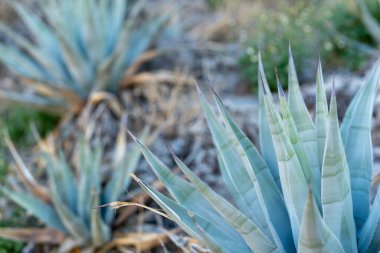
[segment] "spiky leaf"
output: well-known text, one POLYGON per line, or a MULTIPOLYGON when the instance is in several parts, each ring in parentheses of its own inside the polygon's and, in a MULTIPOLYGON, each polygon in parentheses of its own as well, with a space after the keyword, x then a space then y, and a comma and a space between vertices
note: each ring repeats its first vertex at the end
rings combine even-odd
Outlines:
POLYGON ((370 214, 367 220, 359 234, 359 242, 358 244, 360 252, 377 253, 380 249, 380 188, 379 188, 376 195, 370 214))
POLYGON ((371 130, 371 122, 375 97, 380 78, 380 61, 378 61, 369 76, 363 88, 361 89, 352 102, 354 107, 349 115, 351 118, 348 124, 344 126, 347 130, 345 148, 348 165, 350 169, 352 193, 354 208, 354 214, 357 230, 360 230, 367 218, 369 213, 370 185, 372 173, 373 160, 371 130))
POLYGON ((305 205, 302 223, 301 226, 299 242, 298 247, 298 252, 307 253, 334 252, 339 253, 343 253, 345 252, 341 245, 339 241, 327 226, 323 220, 320 214, 317 206, 313 198, 314 197, 310 189, 308 195, 305 205))
POLYGON ((249 139, 237 125, 224 107, 220 99, 215 94, 215 98, 220 112, 224 119, 224 123, 229 130, 229 134, 232 135, 235 141, 234 146, 241 154, 241 159, 245 161, 245 168, 251 179, 254 183, 257 194, 267 222, 277 246, 282 249, 288 252, 292 252, 295 251, 293 240, 289 230, 291 229, 290 222, 283 197, 280 190, 279 190, 271 173, 264 160, 258 151, 249 139))
POLYGON ((278 113, 273 106, 272 101, 265 97, 265 106, 269 124, 274 142, 279 169, 281 182, 282 190, 289 215, 292 228, 293 239, 296 245, 298 244, 299 230, 306 198, 307 186, 304 174, 289 137, 286 133, 281 119, 278 113))
MULTIPOLYGON (((309 166, 312 173, 312 178, 313 184, 317 185, 320 189, 320 167, 318 155, 318 144, 315 127, 304 101, 301 92, 290 46, 289 47, 289 54, 288 77, 288 85, 289 89, 288 102, 289 108, 291 112, 306 154, 309 166)), ((314 194, 319 195, 319 192, 315 192, 314 194)))
POLYGON ((259 59, 258 72, 259 80, 258 78, 259 85, 258 83, 259 90, 258 88, 259 106, 259 135, 260 149, 264 159, 269 168, 276 183, 281 191, 281 184, 279 175, 278 166, 276 159, 274 146, 268 122, 265 109, 264 94, 265 91, 270 91, 267 81, 262 63, 261 56, 260 52, 258 57, 259 59))
POLYGON ((323 161, 323 157, 326 139, 327 126, 327 122, 328 112, 326 95, 324 85, 322 69, 322 65, 320 59, 318 59, 318 67, 317 71, 316 90, 315 119, 315 124, 316 132, 318 143, 318 148, 319 164, 322 165, 323 161))
POLYGON ((63 232, 67 231, 64 226, 61 222, 59 217, 55 210, 48 204, 45 203, 36 197, 25 192, 16 192, 11 190, 4 186, 0 186, 0 190, 4 195, 8 197, 16 203, 43 221, 51 227, 59 230, 63 232))
POLYGON ((322 171, 322 194, 321 192, 322 201, 323 219, 327 225, 341 243, 346 253, 347 252, 357 252, 356 233, 355 223, 353 217, 353 211, 349 170, 345 154, 342 140, 340 135, 337 111, 336 97, 334 91, 330 103, 330 109, 328 117, 328 124, 326 144, 324 155, 322 171))

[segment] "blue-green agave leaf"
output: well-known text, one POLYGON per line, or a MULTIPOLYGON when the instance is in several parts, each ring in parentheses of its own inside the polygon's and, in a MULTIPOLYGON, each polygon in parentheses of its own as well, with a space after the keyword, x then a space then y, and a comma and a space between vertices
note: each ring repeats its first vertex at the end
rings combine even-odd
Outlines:
POLYGON ((9 91, 0 90, 0 99, 3 104, 11 103, 10 104, 17 102, 23 104, 27 107, 38 109, 42 109, 48 112, 61 113, 65 110, 65 103, 47 98, 42 97, 35 95, 30 94, 20 93, 9 91))
POLYGON ((49 52, 55 52, 58 48, 58 44, 53 32, 48 25, 45 24, 39 16, 26 8, 25 8, 23 4, 17 1, 11 1, 12 4, 17 13, 28 28, 39 45, 41 47, 51 51, 49 52))
POLYGON ((284 123, 275 109, 272 102, 269 98, 265 97, 265 104, 268 120, 274 143, 278 164, 279 162, 279 168, 282 190, 285 202, 289 215, 291 223, 293 238, 295 245, 298 245, 299 231, 306 199, 307 191, 307 185, 303 171, 289 137, 285 131, 284 123))
POLYGON ((100 185, 99 176, 99 170, 101 162, 102 154, 101 146, 96 144, 93 151, 86 140, 82 140, 79 147, 79 164, 78 168, 80 168, 79 173, 78 196, 77 208, 79 217, 83 220, 88 227, 90 227, 90 214, 93 207, 91 201, 91 193, 93 189, 98 190, 100 185))
POLYGON ((83 241, 87 241, 90 237, 88 227, 84 221, 84 220, 77 216, 74 211, 70 209, 61 193, 61 188, 64 181, 63 180, 62 175, 57 169, 55 158, 45 153, 44 159, 47 164, 47 170, 50 188, 50 192, 53 205, 58 215, 68 232, 73 236, 83 241))
POLYGON ((50 227, 58 230, 65 233, 67 232, 58 215, 54 209, 49 204, 45 203, 38 198, 26 192, 17 192, 10 189, 4 186, 0 186, 0 190, 4 195, 8 197, 13 201, 26 210, 30 212, 50 227))
POLYGON ((301 226, 299 242, 298 247, 298 252, 307 253, 333 252, 339 253, 343 253, 345 252, 339 241, 332 232, 327 226, 320 215, 319 208, 314 200, 313 195, 310 188, 307 199, 305 205, 304 212, 301 226))
POLYGON ((294 252, 295 250, 294 244, 292 236, 289 232, 291 228, 289 217, 281 192, 278 188, 270 171, 260 153, 249 139, 237 125, 228 113, 219 97, 214 95, 219 110, 224 119, 224 123, 235 140, 235 147, 241 154, 242 160, 246 160, 245 167, 251 179, 254 183, 257 194, 266 219, 277 246, 284 249, 287 252, 294 252))
POLYGON ((349 130, 352 118, 354 111, 355 110, 358 103, 359 99, 365 88, 365 85, 362 85, 359 90, 351 101, 345 113, 340 129, 341 134, 344 145, 346 147, 347 140, 348 138, 349 130))
MULTIPOLYGON (((47 69, 55 73, 58 79, 64 80, 64 77, 60 67, 55 60, 53 56, 42 49, 42 48, 35 45, 27 39, 20 35, 15 32, 14 30, 3 24, 0 24, 0 31, 6 35, 21 49, 22 49, 31 57, 37 62, 35 63, 40 65, 42 69, 46 70, 47 69)), ((9 59, 4 59, 3 58, 4 62, 9 61, 9 59)))
MULTIPOLYGON (((293 118, 287 103, 286 98, 278 77, 277 78, 277 84, 279 92, 279 97, 280 105, 282 113, 285 130, 293 147, 297 157, 302 169, 306 182, 313 177, 312 172, 309 166, 306 153, 304 149, 303 143, 301 141, 293 118)), ((314 192, 320 192, 320 182, 317 182, 314 180, 311 181, 312 187, 314 192)), ((321 202, 320 199, 320 194, 315 194, 315 198, 317 202, 319 207, 321 202)))
POLYGON ((370 214, 366 222, 359 233, 359 241, 358 246, 360 252, 371 253, 378 253, 380 249, 380 188, 379 188, 372 206, 370 214))
POLYGON ((239 232, 246 242, 249 247, 255 252, 279 252, 279 250, 270 238, 269 238, 246 216, 225 199, 219 195, 209 187, 192 172, 187 166, 177 159, 176 160, 177 164, 181 170, 193 184, 199 192, 201 192, 203 195, 209 202, 229 224, 235 228, 239 232))
POLYGON ((240 155, 234 147, 234 142, 237 143, 227 131, 211 109, 206 99, 200 91, 199 93, 200 101, 203 109, 217 150, 223 164, 220 165, 221 172, 226 185, 233 197, 242 213, 243 213, 264 233, 271 239, 273 239, 264 214, 262 206, 257 196, 254 184, 245 167, 240 155))
POLYGON ((92 205, 93 207, 91 211, 91 236, 92 244, 95 246, 100 246, 104 244, 110 240, 111 238, 111 232, 110 228, 104 221, 101 215, 101 210, 95 207, 99 206, 99 193, 95 190, 93 190, 92 195, 92 205))
POLYGON ((358 93, 359 97, 353 100, 355 106, 352 110, 350 115, 351 119, 348 128, 345 146, 346 155, 349 168, 350 168, 352 195, 354 207, 354 214, 357 230, 359 231, 367 219, 369 214, 370 186, 372 174, 373 160, 371 133, 371 123, 373 110, 373 106, 380 76, 380 61, 378 61, 372 71, 363 89, 358 93))
POLYGON ((327 124, 328 111, 326 95, 325 90, 323 78, 322 65, 319 57, 318 64, 316 84, 316 99, 315 112, 316 110, 315 117, 315 125, 318 144, 318 150, 319 164, 322 165, 325 145, 326 140, 327 124))
MULTIPOLYGON (((265 91, 268 92, 270 91, 268 83, 265 74, 261 58, 261 54, 259 51, 258 58, 259 62, 258 69, 258 86, 259 108, 259 137, 260 149, 264 159, 269 168, 276 183, 279 189, 281 190, 281 185, 278 168, 273 141, 268 122, 265 109, 264 94, 265 91)), ((270 98, 272 96, 269 92, 270 98)))
POLYGON ((13 70, 16 74, 21 75, 33 80, 49 80, 50 76, 43 70, 39 64, 35 62, 32 58, 17 48, 13 46, 9 46, 4 44, 5 43, 0 43, 0 60, 9 68, 13 70))
MULTIPOLYGON (((289 86, 288 95, 288 104, 298 131, 298 134, 302 142, 307 158, 310 169, 312 173, 312 178, 313 184, 317 184, 320 189, 320 183, 321 179, 320 174, 320 168, 318 153, 318 142, 315 127, 302 96, 291 50, 290 45, 289 46, 289 54, 288 77, 288 88, 289 86)), ((318 195, 321 193, 318 191, 313 194, 318 195)))
POLYGON ((244 241, 236 230, 233 229, 215 210, 197 189, 187 181, 176 175, 165 165, 148 149, 138 140, 134 139, 141 151, 147 161, 155 173, 164 184, 179 204, 185 208, 202 217, 221 228, 222 230, 227 232, 231 238, 240 243, 244 241))
POLYGON ((184 229, 188 234, 202 242, 212 250, 212 252, 234 253, 243 252, 252 252, 246 245, 238 243, 230 238, 228 233, 216 226, 184 207, 144 183, 140 180, 136 180, 139 184, 160 206, 169 216, 172 219, 184 229), (197 227, 198 226, 203 229, 204 232, 210 236, 206 238, 201 236, 197 227))
POLYGON ((78 193, 77 190, 76 178, 73 174, 72 170, 68 164, 62 150, 60 150, 59 155, 59 160, 57 165, 55 168, 60 175, 61 181, 60 187, 60 191, 63 197, 63 198, 71 210, 76 210, 77 196, 78 193))
POLYGON ((337 106, 335 92, 333 92, 330 103, 330 111, 328 117, 328 124, 326 142, 322 170, 322 186, 321 193, 322 201, 323 219, 331 231, 337 238, 340 242, 345 252, 357 252, 356 233, 356 229, 354 220, 350 181, 350 174, 346 158, 343 144, 339 130, 339 125, 337 113, 337 106))
MULTIPOLYGON (((123 192, 129 185, 131 181, 129 174, 134 173, 141 156, 140 150, 137 144, 131 145, 129 152, 127 152, 126 134, 126 130, 121 126, 118 136, 114 151, 114 155, 112 168, 113 168, 111 179, 107 183, 105 187, 104 194, 104 203, 110 203, 116 201, 120 197, 123 192)), ((105 215, 105 219, 107 223, 110 223, 114 215, 114 211, 112 209, 108 208, 105 215)), ((143 132, 139 138, 143 143, 148 135, 148 129, 146 128, 143 132)))

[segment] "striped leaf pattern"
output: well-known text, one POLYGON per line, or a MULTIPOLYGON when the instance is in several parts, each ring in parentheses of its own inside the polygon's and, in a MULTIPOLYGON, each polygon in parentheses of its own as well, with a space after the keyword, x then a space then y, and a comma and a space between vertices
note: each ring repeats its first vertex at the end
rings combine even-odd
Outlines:
POLYGON ((339 124, 337 114, 337 106, 335 92, 333 91, 330 103, 330 109, 328 117, 328 122, 327 135, 322 170, 322 201, 323 219, 329 228, 340 241, 345 252, 357 252, 356 233, 355 223, 353 217, 353 209, 351 192, 350 175, 343 144, 339 131, 339 124))
POLYGON ((328 111, 326 95, 324 84, 322 69, 322 65, 320 59, 318 59, 318 65, 316 81, 316 97, 315 112, 316 110, 315 117, 315 122, 316 132, 318 144, 318 150, 319 164, 323 163, 324 148, 325 146, 327 130, 327 125, 328 111))
POLYGON ((265 109, 264 94, 265 92, 269 92, 269 96, 271 97, 269 86, 266 78, 261 58, 261 54, 259 51, 258 59, 259 57, 258 74, 259 78, 258 79, 259 85, 258 83, 259 110, 259 137, 260 149, 264 159, 268 166, 279 189, 281 189, 281 186, 279 174, 278 165, 276 161, 275 151, 273 142, 269 127, 265 109))
POLYGON ((366 85, 362 87, 357 95, 358 97, 353 99, 353 105, 351 114, 347 115, 352 119, 347 119, 346 122, 349 122, 347 128, 345 148, 348 165, 350 169, 352 193, 355 221, 357 230, 360 230, 367 219, 369 214, 370 206, 369 200, 370 198, 370 186, 372 174, 373 160, 371 130, 371 123, 376 92, 380 79, 380 60, 375 65, 368 78, 366 85))
POLYGON ((325 223, 320 214, 316 203, 313 198, 313 194, 309 188, 309 191, 304 212, 298 248, 298 252, 307 253, 332 252, 341 253, 345 252, 339 241, 325 223))
MULTIPOLYGON (((308 111, 305 103, 303 99, 299 85, 298 78, 296 73, 295 66, 291 50, 289 45, 288 85, 289 89, 288 101, 289 107, 291 112, 301 140, 306 153, 307 158, 310 169, 312 173, 312 178, 313 184, 317 184, 319 189, 321 180, 320 175, 320 167, 318 155, 318 144, 315 126, 308 111)), ((320 192, 317 192, 313 194, 320 194, 320 192)))
POLYGON ((213 95, 218 113, 198 87, 199 97, 217 152, 217 156, 225 185, 231 194, 234 203, 230 203, 207 185, 178 158, 173 153, 173 158, 188 180, 176 175, 137 139, 135 140, 148 163, 173 196, 174 201, 136 178, 145 191, 163 208, 165 212, 189 234, 205 244, 213 252, 314 252, 344 252, 377 253, 380 249, 380 203, 380 193, 377 193, 373 206, 369 209, 369 196, 366 190, 370 185, 368 174, 372 171, 372 155, 370 135, 370 125, 375 95, 380 75, 380 63, 376 63, 367 81, 360 89, 350 105, 340 129, 337 114, 337 99, 334 92, 331 97, 329 111, 324 87, 321 61, 318 62, 316 88, 316 114, 314 123, 305 105, 298 82, 293 59, 289 49, 289 89, 288 98, 278 82, 281 115, 277 110, 272 95, 269 91, 259 54, 259 109, 260 129, 260 152, 238 126, 213 90, 213 95), (231 240, 225 240, 219 229, 230 235, 231 240), (230 246, 230 241, 236 241, 236 249, 230 246), (203 222, 208 222, 207 228, 203 226, 203 222))

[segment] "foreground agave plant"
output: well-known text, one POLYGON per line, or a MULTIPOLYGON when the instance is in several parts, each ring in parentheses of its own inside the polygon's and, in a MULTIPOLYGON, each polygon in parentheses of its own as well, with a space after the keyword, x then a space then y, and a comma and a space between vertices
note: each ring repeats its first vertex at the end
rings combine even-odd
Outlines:
POLYGON ((155 36, 168 18, 170 14, 166 13, 153 19, 143 21, 138 18, 145 1, 138 1, 133 5, 125 0, 34 0, 33 2, 39 7, 42 17, 18 1, 10 1, 17 13, 25 24, 33 40, 19 34, 3 24, 0 24, 0 31, 6 35, 13 44, 0 43, 0 61, 4 64, 13 72, 20 77, 22 81, 35 89, 35 95, 0 90, 0 100, 32 105, 40 109, 61 112, 66 108, 73 109, 80 107, 89 96, 92 91, 103 90, 115 92, 122 78, 137 59, 147 50, 155 36))
POLYGON ((260 83, 259 98, 260 140, 261 152, 259 152, 230 116, 217 96, 214 96, 220 117, 213 111, 203 94, 199 93, 200 99, 213 139, 218 151, 219 164, 225 184, 232 196, 235 205, 227 201, 208 186, 174 155, 177 165, 190 181, 186 181, 172 172, 139 141, 135 139, 144 155, 156 174, 164 183, 174 199, 169 198, 135 177, 135 179, 172 219, 178 223, 185 231, 209 247, 212 252, 240 253, 245 252, 265 253, 272 252, 362 252, 374 253, 380 251, 380 194, 378 190, 373 204, 370 209, 370 186, 372 170, 371 123, 375 95, 380 76, 380 60, 375 66, 366 83, 359 90, 350 105, 340 128, 337 116, 337 103, 334 91, 331 96, 329 111, 324 87, 321 64, 318 65, 317 78, 315 123, 308 112, 302 97, 292 57, 290 51, 289 64, 289 96, 287 101, 279 83, 279 96, 282 118, 276 110, 260 60, 259 69, 260 83))
MULTIPOLYGON (((13 190, 5 186, 0 186, 0 192, 31 213, 46 224, 50 228, 60 231, 85 245, 99 246, 109 241, 112 235, 111 227, 115 212, 111 208, 99 209, 93 209, 98 206, 118 200, 129 185, 131 180, 127 173, 133 173, 142 154, 135 144, 127 154, 126 132, 121 128, 114 151, 114 156, 110 164, 110 174, 107 181, 103 176, 104 172, 99 171, 103 165, 103 149, 99 142, 95 142, 93 149, 85 139, 80 143, 77 155, 73 161, 66 160, 62 151, 57 157, 51 146, 45 146, 43 157, 48 177, 48 185, 47 189, 36 182, 28 169, 21 159, 10 139, 6 140, 11 153, 16 163, 18 175, 25 187, 26 191, 13 190)), ((146 131, 141 137, 145 139, 146 131)))

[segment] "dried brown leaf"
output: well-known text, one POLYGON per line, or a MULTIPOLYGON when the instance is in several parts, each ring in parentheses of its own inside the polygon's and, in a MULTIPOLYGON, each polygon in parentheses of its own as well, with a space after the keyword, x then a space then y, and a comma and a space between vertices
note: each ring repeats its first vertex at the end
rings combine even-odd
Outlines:
POLYGON ((25 242, 29 242, 47 244, 61 244, 65 238, 64 234, 56 230, 47 228, 12 228, 6 229, 8 228, 0 229, 0 236, 7 239, 20 241, 25 242))
POLYGON ((155 73, 144 72, 137 74, 133 76, 128 76, 124 78, 121 82, 120 87, 124 88, 131 87, 139 85, 146 83, 171 83, 175 84, 180 83, 182 84, 193 85, 195 82, 194 78, 188 75, 166 71, 159 71, 155 73))

